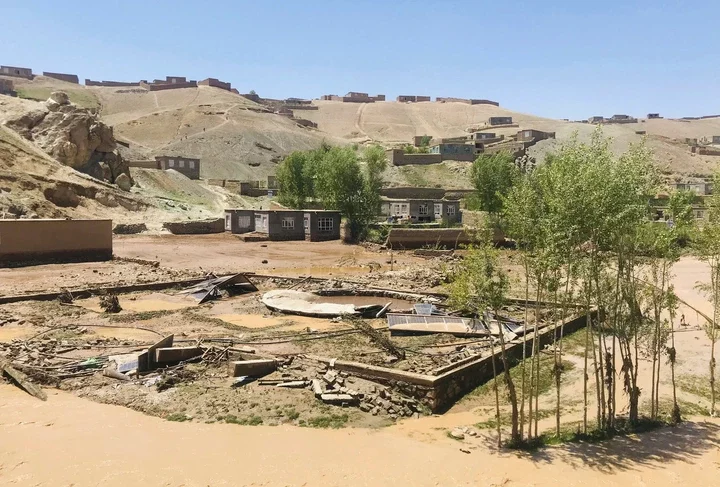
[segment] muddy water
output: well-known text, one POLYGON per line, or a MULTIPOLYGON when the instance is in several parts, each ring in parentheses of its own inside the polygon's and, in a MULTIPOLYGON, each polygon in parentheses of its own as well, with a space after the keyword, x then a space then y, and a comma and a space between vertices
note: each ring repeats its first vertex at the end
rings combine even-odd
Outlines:
POLYGON ((28 337, 32 334, 36 332, 26 327, 18 326, 5 325, 5 326, 0 327, 0 342, 9 342, 15 339, 28 337))
MULTIPOLYGON (((685 422, 676 428, 665 428, 630 439, 620 439, 597 445, 577 445, 549 448, 534 455, 499 453, 481 439, 451 440, 445 435, 446 427, 458 425, 455 421, 434 424, 443 434, 425 441, 395 425, 379 431, 354 429, 324 430, 286 426, 273 427, 170 422, 117 406, 95 403, 55 390, 48 390, 48 401, 40 402, 12 385, 0 385, 0 485, 101 485, 110 487, 131 485, 214 486, 256 485, 368 486, 389 485, 439 486, 496 486, 575 487, 591 485, 614 487, 637 485, 671 486, 693 485, 704 486, 717 485, 718 465, 718 419, 707 418, 705 422, 685 422)), ((463 423, 469 418, 455 418, 463 423)))
MULTIPOLYGON (((120 304, 123 310, 135 312, 170 311, 182 309, 190 307, 197 306, 197 300, 188 296, 180 295, 171 295, 160 293, 151 293, 151 294, 135 297, 137 298, 119 296, 120 304)), ((76 304, 92 311, 101 312, 103 311, 99 304, 99 298, 95 297, 75 301, 76 304)))
POLYGON ((258 328, 277 327, 282 326, 282 330, 302 330, 309 328, 312 330, 326 330, 347 328, 347 325, 340 323, 333 323, 328 319, 324 319, 301 316, 290 315, 278 316, 269 316, 253 314, 223 314, 213 316, 234 325, 249 328, 258 328))

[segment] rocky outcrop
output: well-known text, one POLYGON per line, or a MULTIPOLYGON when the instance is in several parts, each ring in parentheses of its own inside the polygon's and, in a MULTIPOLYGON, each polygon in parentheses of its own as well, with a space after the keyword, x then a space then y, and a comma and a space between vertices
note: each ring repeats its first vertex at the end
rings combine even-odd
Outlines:
POLYGON ((7 121, 6 125, 37 145, 44 151, 63 164, 102 180, 118 184, 123 190, 129 190, 132 183, 128 165, 124 162, 118 151, 112 128, 100 121, 96 115, 71 103, 67 94, 60 90, 52 93, 42 108, 26 113, 19 117, 7 121))

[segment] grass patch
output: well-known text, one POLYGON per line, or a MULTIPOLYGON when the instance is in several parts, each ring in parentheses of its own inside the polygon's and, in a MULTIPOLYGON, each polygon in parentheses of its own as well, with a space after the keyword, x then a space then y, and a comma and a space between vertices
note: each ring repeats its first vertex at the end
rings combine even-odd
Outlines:
POLYGON ((150 311, 134 313, 119 315, 110 315, 110 323, 123 323, 139 321, 145 321, 175 313, 175 310, 162 310, 158 311, 150 311))
POLYGON ((53 91, 60 90, 67 93, 70 101, 75 104, 85 108, 95 108, 99 107, 99 103, 96 97, 91 93, 83 89, 65 89, 45 87, 27 86, 20 86, 15 89, 19 98, 31 99, 35 100, 44 101, 48 99, 53 91))
POLYGON ((187 416, 183 413, 172 413, 165 417, 166 421, 182 422, 189 421, 191 418, 187 416))
POLYGON ((240 418, 234 415, 226 415, 223 419, 224 422, 230 424, 247 425, 252 426, 263 425, 263 420, 260 416, 252 415, 248 417, 240 418))
POLYGON ((557 436, 554 432, 545 432, 538 437, 518 442, 513 442, 509 441, 505 443, 505 448, 533 451, 545 446, 549 446, 558 445, 566 443, 575 443, 579 442, 590 443, 597 443, 609 440, 618 436, 625 436, 633 434, 640 434, 656 430, 662 427, 670 425, 667 421, 653 420, 643 417, 635 425, 631 425, 626 418, 616 418, 616 427, 614 431, 607 431, 595 429, 590 430, 586 433, 581 431, 582 427, 582 423, 578 422, 566 425, 557 436))
POLYGON ((677 380, 677 384, 678 388, 684 391, 711 401, 711 391, 708 377, 686 374, 684 375, 680 375, 677 380))
POLYGON ((346 414, 329 414, 310 418, 304 422, 300 422, 301 426, 304 426, 316 428, 327 428, 338 429, 346 426, 346 424, 350 417, 346 414))
MULTIPOLYGON (((539 361, 540 363, 540 370, 538 388, 541 395, 549 391, 554 388, 555 380, 553 371, 554 363, 554 356, 541 352, 539 361)), ((524 364, 526 371, 526 383, 529 388, 531 363, 532 357, 531 356, 510 369, 510 374, 519 396, 522 382, 522 370, 524 364)), ((469 393, 465 398, 475 398, 482 397, 487 404, 494 404, 494 381, 491 379, 484 384, 478 387, 469 393)), ((505 405, 509 404, 509 399, 503 373, 498 373, 498 385, 501 405, 505 405)), ((567 361, 562 362, 564 370, 563 377, 574 368, 574 363, 567 361)), ((528 346, 532 346, 529 341, 528 346)))

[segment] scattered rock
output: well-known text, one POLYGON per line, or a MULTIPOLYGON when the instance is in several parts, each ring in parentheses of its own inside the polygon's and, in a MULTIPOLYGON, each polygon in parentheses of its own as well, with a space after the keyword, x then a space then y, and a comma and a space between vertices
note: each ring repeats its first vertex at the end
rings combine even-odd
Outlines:
POLYGON ((450 432, 450 436, 455 439, 460 440, 466 439, 465 438, 465 434, 461 429, 457 428, 455 428, 450 432))
POLYGON ((124 191, 130 191, 132 184, 130 177, 123 173, 118 176, 115 180, 115 184, 117 184, 119 188, 123 190, 124 191))

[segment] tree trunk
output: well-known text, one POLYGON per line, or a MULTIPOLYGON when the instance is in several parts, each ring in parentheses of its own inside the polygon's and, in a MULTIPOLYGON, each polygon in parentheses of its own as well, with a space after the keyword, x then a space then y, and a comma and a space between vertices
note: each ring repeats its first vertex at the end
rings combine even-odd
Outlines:
MULTIPOLYGON (((509 363, 507 359, 504 336, 500 321, 498 320, 498 324, 501 352, 501 357, 503 365, 505 381, 508 389, 508 394, 511 405, 511 440, 513 444, 517 445, 520 440, 517 397, 514 383, 511 376, 509 363)), ((498 315, 497 311, 495 311, 496 320, 498 315)))
POLYGON ((494 351, 494 343, 491 338, 491 351, 493 375, 493 383, 495 391, 496 417, 497 430, 498 440, 497 444, 498 448, 502 447, 501 433, 501 429, 499 393, 497 381, 497 374, 496 359, 494 351))
POLYGON ((529 265, 526 256, 524 264, 526 285, 525 288, 525 317, 523 325, 522 361, 521 368, 522 378, 521 383, 520 416, 520 438, 522 439, 525 421, 525 407, 524 409, 526 393, 526 364, 527 352, 526 348, 527 344, 527 325, 529 317, 529 265))

